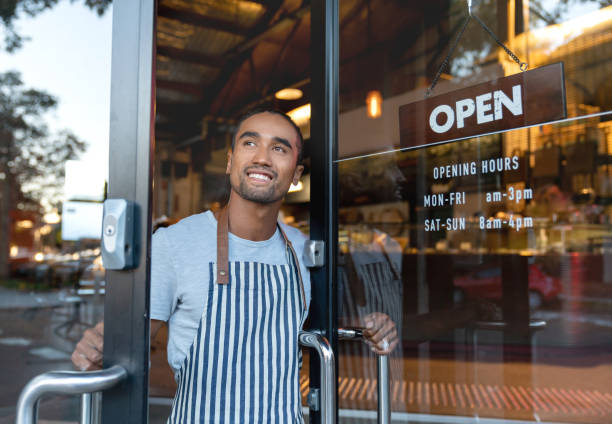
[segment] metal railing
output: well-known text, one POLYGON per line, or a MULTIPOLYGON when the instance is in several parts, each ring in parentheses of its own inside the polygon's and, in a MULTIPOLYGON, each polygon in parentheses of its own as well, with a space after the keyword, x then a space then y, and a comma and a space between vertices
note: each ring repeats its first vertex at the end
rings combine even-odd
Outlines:
POLYGON ((301 331, 299 335, 299 341, 301 345, 312 348, 317 352, 320 362, 320 376, 321 392, 320 402, 321 422, 325 424, 335 424, 336 420, 336 391, 335 358, 330 344, 327 339, 318 333, 314 332, 301 331))
MULTIPOLYGON (((387 355, 377 355, 377 391, 378 395, 377 416, 377 420, 378 424, 390 424, 391 420, 390 393, 389 356, 387 355)), ((364 328, 338 328, 338 340, 364 340, 363 332, 364 328)))
POLYGON ((20 394, 17 405, 16 424, 36 424, 38 416, 38 404, 41 397, 52 393, 82 395, 81 414, 81 424, 97 424, 100 410, 101 391, 108 389, 123 381, 127 376, 127 371, 121 366, 115 365, 110 368, 98 371, 87 371, 83 372, 71 371, 53 371, 42 374, 29 381, 20 394))

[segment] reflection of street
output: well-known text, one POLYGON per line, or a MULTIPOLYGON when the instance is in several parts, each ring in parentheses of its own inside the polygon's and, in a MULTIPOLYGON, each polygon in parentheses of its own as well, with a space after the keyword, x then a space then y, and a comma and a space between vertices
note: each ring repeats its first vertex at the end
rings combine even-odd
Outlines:
MULTIPOLYGON (((5 365, 0 376, 0 423, 13 423, 17 399, 21 390, 29 380, 42 373, 53 370, 72 370, 70 355, 74 348, 76 336, 85 328, 82 323, 91 322, 102 317, 103 309, 103 301, 93 302, 93 297, 76 297, 68 290, 57 290, 42 292, 31 292, 0 288, 0 355, 5 365)), ((78 420, 79 404, 79 397, 69 397, 49 396, 42 400, 40 408, 40 418, 48 420, 64 420, 74 422, 78 420)))
MULTIPOLYGON (((394 415, 394 422, 412 422, 415 418, 413 414, 423 414, 418 422, 441 422, 433 419, 427 421, 427 415, 511 419, 516 420, 579 423, 609 423, 612 416, 612 391, 609 384, 609 376, 612 371, 611 352, 597 364, 585 367, 517 362, 500 363, 494 360, 495 352, 490 349, 479 356, 480 362, 450 359, 403 358, 403 376, 392 375, 390 396, 392 401, 392 411, 404 413, 394 415)), ((359 368, 351 363, 362 359, 341 355, 338 359, 340 377, 338 383, 338 398, 339 408, 347 410, 365 410, 376 411, 377 399, 375 379, 353 370, 359 368), (353 373, 347 376, 346 369, 351 369, 353 373)), ((302 371, 301 386, 304 402, 308 387, 307 360, 302 371)), ((369 417, 373 415, 355 413, 356 416, 369 417)), ((344 418, 343 423, 353 422, 344 418)))

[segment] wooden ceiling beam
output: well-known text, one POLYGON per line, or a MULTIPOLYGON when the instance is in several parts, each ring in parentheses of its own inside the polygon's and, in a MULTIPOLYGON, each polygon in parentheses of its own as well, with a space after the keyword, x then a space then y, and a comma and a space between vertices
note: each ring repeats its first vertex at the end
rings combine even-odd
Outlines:
POLYGON ((156 83, 157 88, 180 92, 186 94, 194 95, 200 98, 203 96, 203 90, 201 84, 183 82, 157 78, 156 83))
POLYGON ((168 58, 185 62, 207 66, 215 68, 219 68, 223 66, 223 59, 219 57, 210 56, 197 51, 187 50, 165 45, 157 44, 157 54, 168 58))
POLYGON ((203 114, 208 114, 214 101, 225 86, 230 78, 248 58, 254 48, 259 42, 273 31, 280 25, 290 21, 301 20, 303 16, 310 12, 310 4, 309 0, 303 0, 301 7, 295 11, 286 15, 280 17, 276 22, 272 23, 272 20, 282 5, 282 0, 268 1, 267 10, 253 29, 245 41, 234 48, 226 55, 230 58, 220 73, 216 81, 210 85, 207 98, 202 105, 202 110, 203 114))
POLYGON ((158 16, 203 28, 221 31, 237 35, 244 36, 248 35, 249 28, 235 24, 226 20, 219 19, 204 15, 198 13, 190 10, 160 4, 158 7, 158 16))

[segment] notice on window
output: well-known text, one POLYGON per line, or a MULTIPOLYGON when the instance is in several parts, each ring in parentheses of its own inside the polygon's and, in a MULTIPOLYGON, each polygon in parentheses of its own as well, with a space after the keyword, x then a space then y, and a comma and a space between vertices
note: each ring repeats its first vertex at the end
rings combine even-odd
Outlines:
POLYGON ((400 136, 400 144, 403 148, 421 146, 475 136, 563 119, 567 117, 565 92, 563 63, 558 63, 513 75, 426 99, 422 101, 401 106, 399 110, 400 136))
MULTIPOLYGON (((488 174, 500 174, 506 172, 519 171, 522 163, 518 155, 509 156, 435 166, 431 169, 429 177, 433 182, 443 182, 449 185, 455 178, 471 176, 484 176, 488 174)), ((524 205, 525 201, 533 200, 534 190, 521 184, 509 185, 503 190, 494 190, 482 192, 482 200, 484 204, 503 204, 511 207, 524 205)), ((533 228, 533 218, 510 213, 500 217, 492 217, 478 216, 477 221, 478 228, 482 230, 495 230, 508 229, 518 231, 529 228, 533 228)), ((446 192, 424 194, 421 206, 425 209, 431 211, 437 209, 465 205, 467 196, 465 191, 450 191, 446 192)), ((423 224, 425 232, 450 231, 466 231, 466 217, 456 216, 444 218, 429 218, 424 220, 423 224)))

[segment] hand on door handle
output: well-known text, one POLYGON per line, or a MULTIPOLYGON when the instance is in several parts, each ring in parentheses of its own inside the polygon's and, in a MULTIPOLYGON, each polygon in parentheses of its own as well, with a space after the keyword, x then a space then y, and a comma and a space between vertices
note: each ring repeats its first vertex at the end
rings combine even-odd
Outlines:
POLYGON ((78 343, 71 357, 74 367, 81 371, 89 371, 102 369, 104 333, 104 322, 100 321, 95 327, 87 329, 84 333, 82 338, 78 343))
MULTIPOLYGON (((89 371, 102 369, 103 363, 104 325, 104 321, 100 321, 95 327, 87 329, 84 333, 82 338, 78 343, 71 357, 72 362, 75 368, 81 371, 89 371)), ((154 339, 165 322, 153 319, 150 322, 150 330, 151 340, 154 339)))
POLYGON ((396 325, 392 319, 386 314, 379 312, 374 312, 365 316, 363 319, 365 326, 363 333, 365 342, 370 346, 373 352, 379 355, 388 355, 394 350, 398 343, 398 337, 396 325))

